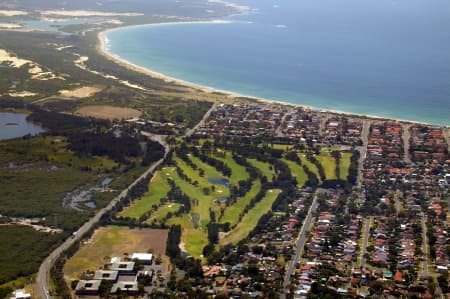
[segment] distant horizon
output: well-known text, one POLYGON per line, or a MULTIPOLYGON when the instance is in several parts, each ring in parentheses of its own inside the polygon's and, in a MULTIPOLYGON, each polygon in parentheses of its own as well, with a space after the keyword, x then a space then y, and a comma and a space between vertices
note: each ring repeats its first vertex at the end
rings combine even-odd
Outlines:
MULTIPOLYGON (((402 8, 390 12, 386 23, 392 22, 395 17, 401 16, 406 18, 390 25, 398 27, 383 29, 372 23, 374 16, 366 21, 355 19, 354 12, 348 17, 343 10, 336 12, 335 19, 319 26, 312 16, 305 16, 301 13, 319 13, 318 5, 306 1, 305 11, 289 7, 284 9, 282 5, 295 5, 291 0, 275 5, 276 1, 265 1, 262 7, 255 7, 256 0, 234 1, 244 5, 252 4, 253 12, 228 18, 233 23, 201 24, 181 24, 169 26, 149 26, 120 29, 105 34, 109 41, 107 49, 110 53, 132 63, 165 75, 200 85, 250 96, 335 111, 448 126, 450 109, 450 56, 450 42, 440 44, 443 36, 450 36, 450 31, 444 28, 437 32, 429 32, 436 28, 435 24, 406 23, 421 16, 427 20, 437 14, 435 23, 450 22, 441 18, 440 14, 431 9, 420 12, 418 8, 423 8, 423 0, 416 0, 402 8), (360 30, 350 27, 356 22, 362 22, 360 30), (298 12, 305 18, 302 22, 296 19, 298 12), (369 32, 375 36, 365 36, 369 32), (388 42, 390 47, 383 46, 388 42)), ((377 5, 370 2, 377 14, 389 0, 377 5)), ((326 9, 320 16, 335 16, 326 9)), ((356 5, 360 13, 366 13, 360 6, 356 5)), ((450 4, 441 4, 450 10, 450 4)), ((352 4, 355 0, 346 0, 352 4)))

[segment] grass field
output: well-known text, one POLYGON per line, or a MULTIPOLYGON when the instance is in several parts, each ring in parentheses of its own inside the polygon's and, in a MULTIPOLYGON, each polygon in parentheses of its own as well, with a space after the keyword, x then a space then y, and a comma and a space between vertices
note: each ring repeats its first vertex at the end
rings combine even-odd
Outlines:
POLYGON ((221 245, 232 243, 234 244, 247 237, 248 234, 255 228, 258 223, 260 218, 269 211, 270 211, 274 202, 279 194, 280 194, 281 190, 276 189, 274 190, 268 190, 264 198, 253 207, 244 217, 234 230, 227 234, 224 238, 219 241, 221 245))
POLYGON ((151 250, 154 255, 163 257, 163 262, 168 260, 165 256, 166 245, 168 230, 142 229, 130 229, 125 227, 111 226, 98 228, 89 242, 83 245, 75 255, 67 261, 64 267, 64 276, 69 280, 78 279, 82 273, 88 270, 94 271, 99 269, 113 257, 124 257, 124 254, 131 254, 135 252, 147 252, 151 250))
POLYGON ((127 217, 138 219, 147 212, 151 210, 153 205, 159 205, 160 199, 165 197, 170 189, 170 187, 167 181, 165 169, 161 169, 163 170, 157 172, 152 180, 149 185, 149 191, 140 199, 133 202, 131 206, 126 209, 118 214, 118 216, 127 217))
POLYGON ((268 163, 263 162, 259 161, 256 159, 247 159, 250 164, 260 170, 262 174, 263 175, 267 177, 268 181, 272 181, 274 173, 274 172, 271 165, 268 163))
POLYGON ((254 181, 251 189, 242 198, 238 198, 237 202, 231 206, 227 207, 224 213, 223 217, 220 222, 225 223, 229 222, 233 226, 239 222, 239 216, 243 211, 252 198, 254 198, 261 189, 261 182, 259 179, 254 181))

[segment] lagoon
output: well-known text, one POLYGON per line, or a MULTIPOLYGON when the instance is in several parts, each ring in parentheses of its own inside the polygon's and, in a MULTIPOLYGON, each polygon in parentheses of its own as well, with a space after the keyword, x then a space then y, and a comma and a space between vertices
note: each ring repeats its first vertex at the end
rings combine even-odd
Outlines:
POLYGON ((127 61, 176 78, 222 90, 228 90, 248 95, 321 108, 443 125, 450 125, 450 12, 450 2, 445 0, 341 0, 236 0, 238 4, 247 5, 253 8, 249 13, 228 18, 231 23, 185 24, 134 27, 111 31, 106 34, 106 47, 109 52, 127 61))
POLYGON ((31 122, 27 121, 27 114, 20 113, 0 112, 0 140, 10 139, 15 138, 22 137, 29 134, 32 135, 36 135, 45 131, 43 128, 31 122))

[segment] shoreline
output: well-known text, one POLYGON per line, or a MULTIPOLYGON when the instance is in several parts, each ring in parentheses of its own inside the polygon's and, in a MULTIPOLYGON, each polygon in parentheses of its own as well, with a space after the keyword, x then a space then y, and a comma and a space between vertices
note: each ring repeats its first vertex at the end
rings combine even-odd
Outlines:
POLYGON ((145 74, 153 78, 160 79, 167 83, 174 83, 182 86, 189 87, 207 93, 223 93, 225 97, 234 98, 246 98, 267 104, 275 104, 294 107, 298 107, 313 110, 322 113, 329 113, 346 116, 361 118, 367 118, 375 120, 386 120, 412 124, 416 124, 439 127, 446 128, 450 127, 450 125, 440 125, 419 121, 395 118, 359 113, 350 112, 311 106, 271 99, 242 94, 237 92, 230 91, 199 84, 176 78, 167 75, 133 63, 110 52, 106 48, 107 33, 128 28, 132 28, 152 26, 182 25, 185 24, 230 24, 234 21, 222 20, 212 20, 210 21, 188 21, 155 23, 135 25, 121 26, 100 31, 97 34, 97 44, 96 48, 99 53, 106 58, 118 64, 131 70, 145 74))

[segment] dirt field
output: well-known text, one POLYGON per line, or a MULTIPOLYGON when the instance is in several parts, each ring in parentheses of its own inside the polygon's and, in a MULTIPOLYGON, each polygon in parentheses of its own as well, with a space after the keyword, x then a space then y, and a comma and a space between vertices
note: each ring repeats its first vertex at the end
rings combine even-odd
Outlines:
POLYGON ((84 244, 78 252, 66 262, 64 269, 64 273, 67 280, 79 279, 80 274, 88 270, 94 271, 99 269, 109 262, 111 257, 124 257, 125 254, 131 254, 135 252, 147 252, 150 250, 156 256, 161 256, 166 270, 168 272, 169 260, 165 255, 166 245, 168 230, 152 229, 130 229, 125 227, 111 226, 100 228, 96 231, 90 240, 84 244))
POLYGON ((124 108, 111 106, 95 105, 90 106, 86 106, 79 109, 75 111, 75 115, 78 115, 86 117, 93 117, 103 119, 107 119, 111 120, 116 119, 128 119, 138 117, 142 114, 140 111, 130 108, 124 108))
POLYGON ((70 90, 60 90, 59 93, 63 96, 67 97, 84 98, 89 97, 101 91, 102 89, 98 87, 90 86, 84 86, 86 87, 81 87, 76 89, 70 90))

